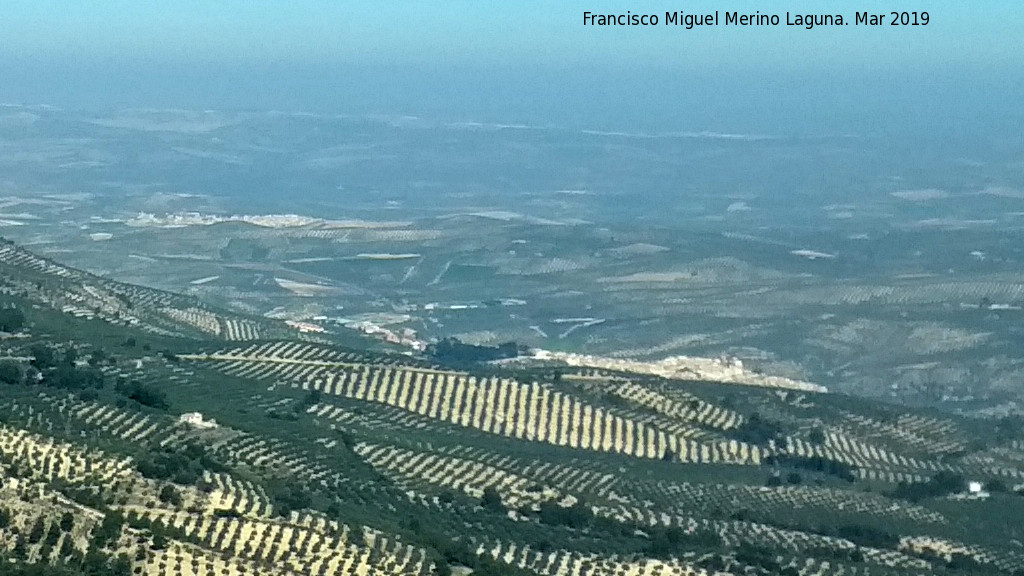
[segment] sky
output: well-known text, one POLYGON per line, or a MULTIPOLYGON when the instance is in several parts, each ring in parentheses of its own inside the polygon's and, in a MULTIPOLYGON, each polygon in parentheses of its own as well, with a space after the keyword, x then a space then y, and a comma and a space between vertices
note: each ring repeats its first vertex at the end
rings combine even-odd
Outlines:
MULTIPOLYGON (((469 0, 423 1, 209 0, 68 2, 64 0, 6 0, 0 32, 0 101, 88 108, 152 107, 280 109, 365 113, 444 114, 465 119, 482 116, 501 121, 631 123, 662 109, 662 118, 683 129, 687 116, 678 107, 702 108, 702 116, 732 112, 754 118, 760 113, 776 115, 780 100, 830 100, 867 110, 891 102, 906 108, 924 90, 933 98, 946 97, 945 108, 977 102, 995 105, 1020 94, 1024 70, 1024 3, 1014 0, 784 1, 733 0, 729 2, 521 0, 510 2, 469 0), (768 28, 758 29, 599 28, 582 26, 584 10, 600 13, 732 10, 806 14, 824 7, 851 19, 855 11, 928 10, 931 24, 921 27, 768 28)), ((787 114, 800 117, 795 106, 787 114)))
POLYGON ((577 65, 609 60, 619 65, 634 63, 668 65, 695 58, 713 65, 762 65, 800 67, 838 64, 874 66, 1005 63, 1020 59, 1024 6, 1014 0, 948 0, 885 2, 866 0, 759 2, 736 0, 732 2, 541 1, 491 2, 477 0, 413 1, 314 1, 220 0, 216 2, 189 0, 164 1, 112 0, 70 3, 62 0, 9 0, 4 3, 5 55, 175 62, 245 62, 255 60, 338 62, 373 64, 482 65, 577 65), (809 13, 828 5, 827 12, 851 16, 855 11, 928 10, 932 19, 927 27, 826 30, 811 32, 796 29, 684 31, 662 26, 652 29, 601 29, 582 26, 583 11, 598 13, 642 12, 661 14, 670 9, 698 13, 714 10, 809 13))

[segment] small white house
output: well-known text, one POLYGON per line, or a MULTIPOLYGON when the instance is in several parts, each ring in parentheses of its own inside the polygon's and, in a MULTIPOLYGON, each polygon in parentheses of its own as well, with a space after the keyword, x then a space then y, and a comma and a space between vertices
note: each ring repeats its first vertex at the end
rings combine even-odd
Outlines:
POLYGON ((968 492, 971 494, 980 494, 983 490, 983 486, 981 482, 975 481, 970 481, 968 484, 968 492))
POLYGON ((204 420, 202 414, 198 412, 183 413, 179 418, 179 422, 200 429, 210 429, 218 427, 218 425, 215 420, 204 420))

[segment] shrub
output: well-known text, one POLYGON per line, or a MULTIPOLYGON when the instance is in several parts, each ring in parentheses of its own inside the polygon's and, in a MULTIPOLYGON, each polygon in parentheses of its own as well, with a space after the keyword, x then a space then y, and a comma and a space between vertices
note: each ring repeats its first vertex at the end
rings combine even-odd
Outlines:
POLYGON ((241 514, 237 510, 231 509, 215 509, 213 513, 214 517, 221 518, 240 518, 241 514))
POLYGON ((946 471, 940 471, 927 481, 910 483, 902 482, 898 485, 893 495, 894 497, 916 502, 926 498, 936 498, 963 491, 966 486, 966 481, 962 475, 946 471))
POLYGON ((1009 489, 1006 483, 1002 479, 998 478, 993 478, 985 483, 985 490, 991 493, 1000 493, 1007 492, 1009 489))
POLYGON ((141 455, 136 459, 136 467, 142 475, 148 478, 160 480, 171 480, 176 483, 185 485, 197 483, 206 469, 212 472, 222 471, 224 467, 206 453, 202 446, 192 443, 180 449, 165 448, 160 451, 141 455))
POLYGON ((52 348, 43 344, 36 344, 30 349, 30 354, 33 358, 31 364, 40 370, 52 367, 56 365, 56 357, 52 348))
POLYGON ((456 366, 467 366, 484 362, 518 357, 523 348, 514 342, 506 342, 495 347, 466 344, 454 338, 446 338, 429 347, 427 353, 440 363, 456 366))
POLYGON ((47 386, 60 389, 77 390, 88 388, 101 388, 103 384, 103 376, 101 372, 94 368, 87 368, 79 369, 70 364, 65 363, 58 366, 45 374, 43 382, 47 386))
POLYGON ((0 364, 0 383, 9 384, 18 384, 22 382, 22 370, 19 364, 13 361, 2 361, 0 364))
POLYGON ((115 384, 115 391, 122 395, 143 405, 165 411, 169 409, 170 405, 164 393, 156 388, 135 382, 122 382, 115 384))
POLYGON ((159 498, 162 502, 176 506, 180 505, 182 501, 179 493, 173 485, 167 484, 161 490, 159 494, 159 498))
POLYGON ((554 525, 563 525, 572 528, 580 529, 589 525, 593 519, 593 511, 580 501, 570 507, 563 507, 552 501, 548 500, 540 503, 540 521, 545 524, 554 525))
POLYGON ((19 309, 10 307, 0 308, 0 332, 16 332, 24 327, 25 321, 24 315, 19 309))
POLYGON ((722 545, 721 537, 715 532, 708 530, 697 530, 689 534, 678 526, 667 527, 657 526, 648 530, 650 537, 650 542, 645 552, 652 557, 663 558, 674 556, 691 548, 696 547, 706 549, 720 549, 722 545))
POLYGON ((734 436, 740 441, 758 445, 766 445, 773 441, 780 443, 784 442, 785 438, 785 431, 780 423, 762 418, 759 414, 753 413, 739 426, 734 431, 734 436))
POLYGON ((776 555, 769 549, 747 543, 741 543, 738 548, 735 554, 736 561, 746 565, 757 566, 771 573, 775 574, 781 572, 781 567, 776 559, 776 555))
POLYGON ((96 401, 99 397, 99 393, 94 389, 90 388, 80 392, 77 397, 82 401, 96 401))
POLYGON ((770 465, 777 465, 835 476, 849 482, 854 482, 856 478, 854 472, 856 468, 847 463, 819 456, 807 457, 788 455, 766 457, 764 463, 770 465))
POLYGON ((502 513, 506 512, 506 508, 502 501, 501 496, 493 486, 489 486, 484 491, 481 500, 481 505, 484 509, 502 513))
POLYGON ((841 527, 837 531, 838 535, 860 546, 878 548, 896 548, 899 543, 899 536, 874 527, 854 525, 846 525, 841 527))
POLYGON ((270 481, 267 487, 267 493, 271 501, 274 513, 285 518, 291 511, 309 508, 312 504, 312 495, 293 480, 284 478, 275 478, 270 481))

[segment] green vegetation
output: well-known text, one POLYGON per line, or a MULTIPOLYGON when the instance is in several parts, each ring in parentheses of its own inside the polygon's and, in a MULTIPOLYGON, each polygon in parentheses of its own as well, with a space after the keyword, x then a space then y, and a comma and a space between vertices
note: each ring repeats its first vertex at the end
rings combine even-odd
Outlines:
POLYGON ((888 549, 895 549, 899 543, 899 536, 876 527, 853 525, 840 526, 836 531, 836 535, 849 540, 860 546, 888 549))
POLYGON ((25 317, 22 311, 18 308, 0 305, 0 332, 6 332, 11 333, 19 331, 25 326, 25 317))
MULTIPOLYGON (((196 484, 206 470, 214 471, 223 470, 223 465, 209 455, 203 447, 196 443, 189 443, 179 450, 168 448, 159 449, 139 455, 136 460, 136 468, 145 477, 158 480, 170 480, 178 484, 187 485, 196 484)), ((168 485, 164 490, 174 489, 168 485)), ((164 499, 163 492, 160 499, 164 499)))
POLYGON ((313 504, 313 498, 309 490, 299 485, 294 481, 287 478, 280 477, 270 479, 267 483, 268 494, 275 512, 278 516, 286 517, 293 511, 308 508, 313 504))
POLYGON ((165 411, 171 407, 165 393, 151 386, 135 382, 118 381, 115 386, 115 391, 119 394, 126 398, 134 401, 141 405, 165 411))
POLYGON ((508 342, 495 346, 486 346, 466 344, 454 338, 446 338, 428 347, 427 353, 435 360, 444 365, 456 367, 468 367, 481 363, 504 359, 514 358, 518 356, 524 351, 522 347, 514 342, 508 342))
MULTIPOLYGON (((855 474, 856 468, 851 464, 819 456, 812 457, 788 455, 772 456, 765 459, 765 464, 808 471, 833 476, 848 482, 854 482, 856 478, 855 474)), ((798 484, 802 478, 799 474, 793 472, 786 477, 790 484, 798 484)))
POLYGON ((102 388, 104 384, 103 374, 99 370, 90 367, 78 368, 71 364, 62 364, 43 371, 43 385, 55 388, 69 390, 79 390, 89 388, 102 388))
POLYGON ((3 576, 128 576, 132 574, 130 564, 127 559, 121 559, 111 560, 99 554, 93 554, 84 558, 79 566, 56 566, 35 563, 31 564, 19 562, 5 564, 3 568, 3 576))
POLYGON ((946 471, 942 471, 937 473, 925 482, 916 482, 912 483, 902 482, 898 484, 894 493, 894 497, 915 502, 928 498, 937 498, 964 491, 967 487, 967 482, 961 474, 946 471))
POLYGON ((761 445, 767 445, 770 443, 780 443, 784 442, 786 432, 783 426, 779 423, 763 418, 757 413, 753 413, 739 426, 732 432, 733 436, 738 440, 752 444, 761 445))
POLYGON ((484 490, 480 503, 483 508, 490 511, 499 513, 503 513, 507 510, 498 491, 493 487, 489 487, 484 490))
POLYGON ((660 558, 671 558, 693 548, 708 550, 717 550, 722 548, 723 544, 721 536, 715 532, 704 529, 688 532, 679 527, 665 527, 657 526, 648 530, 650 543, 645 552, 651 557, 660 558))
MULTIPOLYGON (((5 479, 0 507, 0 533, 10 544, 11 570, 50 570, 23 562, 45 552, 69 574, 143 573, 143 567, 208 561, 211 573, 251 572, 283 576, 283 553, 319 574, 325 557, 364 562, 385 573, 448 574, 465 566, 480 574, 553 574, 549 565, 580 573, 639 573, 650 560, 738 574, 878 574, 984 574, 997 568, 1008 574, 1024 566, 1024 558, 1010 541, 1024 539, 1024 499, 1012 494, 1022 455, 1013 419, 999 425, 828 394, 816 395, 551 366, 479 366, 480 362, 520 352, 517 344, 483 348, 445 340, 423 357, 387 355, 301 339, 227 343, 164 320, 139 327, 65 315, 27 297, 17 302, 31 331, 5 340, 11 359, 0 361, 0 461, 5 479), (941 497, 963 491, 965 474, 990 461, 978 475, 994 495, 986 501, 941 497), (184 412, 201 412, 209 426, 180 424, 184 412), (471 376, 437 368, 472 363, 471 376), (917 538, 925 553, 900 545, 900 538, 917 538), (947 560, 927 547, 956 550, 947 560), (213 352, 234 356, 218 363, 208 359, 213 352)), ((138 289, 107 300, 131 304, 132 315, 156 319, 154 309, 200 310, 192 303, 138 289)), ((117 290, 95 280, 96 290, 117 290)))
POLYGON ((23 372, 20 364, 16 362, 7 360, 9 361, 0 361, 0 383, 7 384, 20 384, 23 380, 23 372))

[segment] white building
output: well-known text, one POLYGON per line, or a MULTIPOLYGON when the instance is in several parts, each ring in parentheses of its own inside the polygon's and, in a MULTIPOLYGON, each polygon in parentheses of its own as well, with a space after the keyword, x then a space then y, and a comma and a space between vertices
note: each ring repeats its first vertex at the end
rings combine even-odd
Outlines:
POLYGON ((183 413, 179 418, 179 422, 200 429, 210 429, 218 427, 218 425, 215 420, 204 420, 202 414, 198 412, 183 413))

